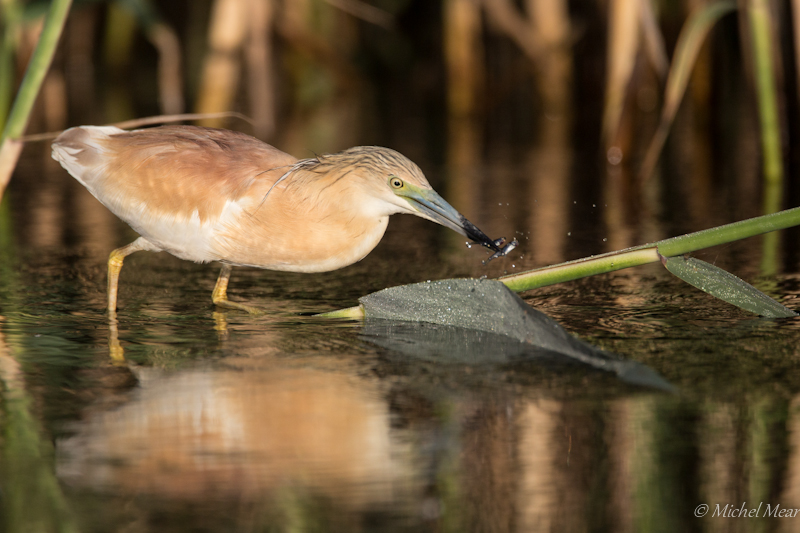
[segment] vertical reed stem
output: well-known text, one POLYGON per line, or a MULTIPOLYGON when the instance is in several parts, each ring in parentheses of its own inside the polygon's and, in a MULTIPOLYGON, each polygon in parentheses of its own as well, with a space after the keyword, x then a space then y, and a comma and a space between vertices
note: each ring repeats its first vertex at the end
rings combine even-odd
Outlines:
POLYGON ((0 161, 0 168, 5 171, 0 173, 0 199, 6 187, 15 166, 20 150, 7 148, 5 143, 16 142, 22 136, 27 126, 30 114, 43 81, 51 65, 54 54, 73 0, 52 0, 40 37, 15 100, 0 140, 0 160, 4 155, 13 159, 9 161, 0 161))
POLYGON ((0 44, 0 129, 5 124, 13 90, 14 53, 18 36, 20 23, 22 16, 22 5, 16 0, 0 0, 0 14, 3 20, 2 37, 0 44))
MULTIPOLYGON (((750 0, 748 14, 752 35, 755 82, 760 124, 763 164, 763 192, 762 207, 764 214, 775 213, 781 209, 783 193, 783 167, 779 117, 778 116, 778 99, 773 66, 773 52, 771 44, 771 33, 774 27, 767 0, 750 0)), ((779 247, 779 234, 769 234, 763 238, 761 269, 763 275, 773 275, 777 270, 779 247)))
POLYGON ((773 52, 771 44, 771 34, 773 27, 767 0, 751 0, 748 13, 752 34, 755 78, 761 134, 761 141, 763 154, 764 188, 763 208, 765 215, 779 211, 782 203, 783 169, 779 119, 778 114, 778 99, 773 66, 773 52))

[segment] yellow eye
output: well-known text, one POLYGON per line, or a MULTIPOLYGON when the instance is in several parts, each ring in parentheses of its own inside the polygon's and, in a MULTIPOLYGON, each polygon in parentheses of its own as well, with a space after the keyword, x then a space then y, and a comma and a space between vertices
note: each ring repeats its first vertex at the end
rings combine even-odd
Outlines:
POLYGON ((395 189, 399 189, 403 187, 404 185, 404 181, 399 178, 395 176, 391 176, 389 180, 390 186, 395 189))

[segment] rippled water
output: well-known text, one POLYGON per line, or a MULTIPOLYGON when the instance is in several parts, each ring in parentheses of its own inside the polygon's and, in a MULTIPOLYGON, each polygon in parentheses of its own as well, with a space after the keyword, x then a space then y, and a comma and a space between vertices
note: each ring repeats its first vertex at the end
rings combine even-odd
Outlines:
MULTIPOLYGON (((588 342, 653 368, 679 389, 675 395, 627 385, 610 375, 557 356, 512 362, 468 361, 390 348, 391 330, 372 330, 360 321, 324 320, 309 315, 354 305, 358 297, 390 285, 459 276, 495 275, 540 265, 524 239, 512 256, 481 266, 486 254, 426 222, 407 217, 393 220, 383 244, 362 263, 338 272, 313 276, 235 269, 229 296, 267 310, 263 317, 217 311, 209 304, 217 266, 188 264, 163 254, 136 253, 127 260, 122 275, 118 323, 111 323, 104 312, 107 251, 132 240, 133 235, 64 174, 51 173, 33 196, 32 185, 17 185, 4 205, 13 223, 0 257, 0 370, 4 384, 0 474, 3 521, 7 531, 543 531, 580 530, 651 531, 728 530, 716 517, 695 518, 698 504, 765 504, 800 507, 800 321, 756 319, 698 292, 654 266, 533 291, 524 299, 588 342)), ((728 247, 705 255, 753 281, 759 256, 754 245, 728 247)), ((493 236, 510 235, 522 211, 489 207, 470 217, 493 236)), ((800 308, 800 274, 790 270, 759 284, 791 308, 800 308)), ((564 244, 591 254, 605 238, 586 230, 587 245, 564 244)), ((796 526, 769 519, 765 530, 791 530, 796 526)))

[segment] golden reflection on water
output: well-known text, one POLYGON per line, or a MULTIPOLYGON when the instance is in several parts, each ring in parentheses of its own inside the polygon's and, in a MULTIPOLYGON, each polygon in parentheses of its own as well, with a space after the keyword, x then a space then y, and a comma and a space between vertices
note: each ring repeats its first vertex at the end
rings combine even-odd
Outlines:
MULTIPOLYGON (((790 451, 790 456, 787 462, 786 475, 786 483, 784 491, 784 495, 787 507, 800 508, 800 395, 795 393, 788 405, 789 419, 787 424, 788 436, 788 443, 790 451)), ((785 527, 783 531, 790 531, 791 527, 785 527)))
POLYGON ((378 380, 359 379, 341 373, 262 362, 259 366, 225 369, 200 369, 170 372, 149 368, 135 369, 140 386, 128 403, 111 412, 97 412, 81 424, 76 434, 58 443, 57 475, 68 484, 129 495, 146 494, 175 499, 255 500, 288 486, 321 492, 345 507, 360 510, 371 504, 386 503, 407 483, 408 465, 401 446, 390 439, 390 420, 387 406, 381 401, 378 380))
MULTIPOLYGON (((392 398, 382 380, 334 368, 311 368, 269 357, 226 361, 222 368, 206 365, 174 371, 139 367, 134 370, 140 384, 127 401, 113 410, 89 409, 73 434, 56 442, 56 475, 74 495, 76 490, 104 493, 127 502, 151 497, 163 502, 250 504, 258 501, 286 518, 284 494, 304 494, 333 504, 333 514, 363 515, 378 509, 401 509, 413 521, 461 524, 465 531, 484 531, 491 526, 510 531, 583 530, 601 522, 614 531, 636 531, 644 524, 679 531, 693 523, 692 510, 699 502, 727 504, 762 500, 788 507, 800 505, 796 471, 800 465, 795 413, 789 418, 789 451, 781 489, 761 491, 751 477, 767 475, 766 484, 774 484, 781 469, 763 466, 778 459, 773 448, 758 442, 758 420, 748 421, 735 403, 708 403, 701 412, 689 408, 684 421, 673 418, 688 406, 657 396, 634 396, 597 404, 535 396, 456 395, 433 401, 392 398), (691 447, 696 433, 697 456, 681 452, 691 447), (688 484, 694 488, 687 495, 673 492, 688 484), (697 471, 683 471, 695 459, 697 471), (673 445, 662 439, 684 439, 673 445), (407 409, 398 411, 398 400, 407 409)), ((730 531, 726 526, 707 521, 709 531, 730 531)))

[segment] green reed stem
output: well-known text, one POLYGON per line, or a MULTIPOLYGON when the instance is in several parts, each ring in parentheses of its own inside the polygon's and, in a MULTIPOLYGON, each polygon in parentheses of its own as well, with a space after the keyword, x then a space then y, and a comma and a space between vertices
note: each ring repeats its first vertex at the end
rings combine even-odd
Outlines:
POLYGON ((668 257, 680 255, 717 245, 723 244, 777 230, 800 225, 800 207, 787 210, 672 238, 623 250, 568 262, 499 278, 507 286, 516 293, 540 287, 631 267, 659 261, 661 256, 668 257))
MULTIPOLYGON (((783 195, 783 168, 778 99, 773 65, 778 51, 773 49, 771 35, 776 22, 772 18, 767 0, 750 0, 747 12, 751 28, 756 92, 760 125, 763 165, 763 213, 776 213, 782 207, 783 195)), ((764 240, 763 246, 761 270, 764 275, 774 274, 777 270, 780 243, 777 234, 764 240)))
POLYGON ((0 37, 0 128, 4 127, 9 109, 13 87, 14 52, 16 48, 17 35, 22 15, 22 5, 16 0, 0 0, 0 12, 3 18, 2 31, 2 37, 0 37))
POLYGON ((776 212, 782 207, 783 168, 778 107, 778 97, 773 66, 774 56, 771 40, 771 34, 775 25, 770 14, 767 0, 751 0, 748 13, 752 36, 756 91, 757 95, 763 156, 764 188, 763 209, 766 214, 776 212))
POLYGON ((43 81, 49 69, 71 5, 73 0, 53 0, 48 11, 40 37, 21 84, 3 132, 2 140, 19 138, 24 133, 30 114, 43 81))
POLYGON ((24 134, 32 108, 51 63, 73 0, 52 0, 35 50, 32 56, 0 139, 0 170, 0 198, 9 180, 19 154, 19 150, 6 150, 6 142, 15 141, 24 134), (1 161, 2 157, 10 157, 11 161, 1 161))

